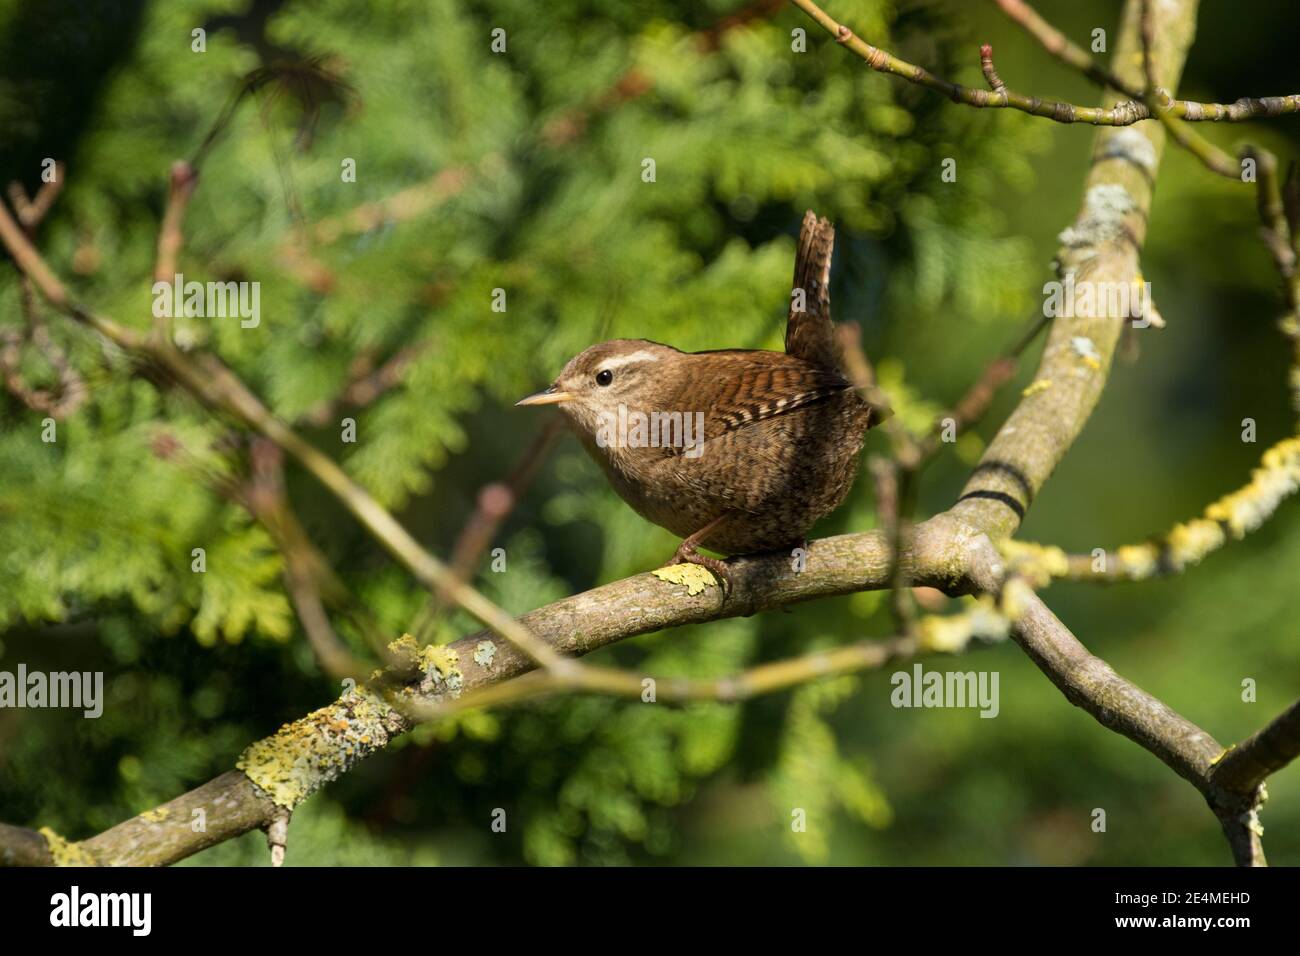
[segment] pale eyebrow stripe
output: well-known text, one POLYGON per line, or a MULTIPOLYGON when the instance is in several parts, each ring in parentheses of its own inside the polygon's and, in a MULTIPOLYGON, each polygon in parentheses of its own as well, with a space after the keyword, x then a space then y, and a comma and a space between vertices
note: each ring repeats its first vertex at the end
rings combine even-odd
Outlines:
POLYGON ((614 369, 633 362, 649 362, 658 361, 660 357, 649 351, 641 350, 625 356, 615 358, 601 364, 600 368, 605 369, 614 369))

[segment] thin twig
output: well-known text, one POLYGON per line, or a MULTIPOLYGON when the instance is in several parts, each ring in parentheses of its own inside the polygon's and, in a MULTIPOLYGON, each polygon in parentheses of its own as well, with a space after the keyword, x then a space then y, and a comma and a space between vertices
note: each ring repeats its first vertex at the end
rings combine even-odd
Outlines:
POLYGON ((923 647, 914 636, 900 636, 877 640, 866 640, 757 666, 723 678, 657 678, 624 670, 587 666, 559 675, 538 670, 510 681, 489 685, 459 698, 448 697, 429 702, 407 703, 405 711, 411 719, 423 722, 442 719, 467 711, 519 703, 561 693, 591 693, 669 703, 691 703, 709 701, 733 703, 776 692, 814 680, 866 670, 878 670, 898 660, 916 655, 923 647))
MULTIPOLYGON (((84 381, 60 346, 51 339, 28 276, 20 271, 19 280, 20 304, 27 330, 26 335, 12 330, 0 330, 0 377, 11 394, 29 408, 58 420, 63 420, 79 408, 88 395, 84 381), (59 383, 52 389, 29 386, 22 372, 24 347, 29 341, 55 371, 59 383)), ((34 200, 29 199, 21 181, 10 182, 8 191, 17 216, 28 238, 32 240, 63 187, 64 163, 58 162, 54 166, 52 179, 43 182, 34 200)))
MULTIPOLYGON (((157 240, 153 280, 157 282, 171 283, 177 275, 179 254, 184 241, 183 224, 186 209, 198 183, 198 172, 188 163, 180 159, 173 164, 170 172, 168 198, 157 240)), ((168 310, 161 310, 162 314, 155 317, 154 334, 165 339, 171 336, 171 317, 168 310)))
MULTIPOLYGON (((892 74, 940 93, 955 102, 978 108, 1010 108, 1063 123, 1085 123, 1104 126, 1127 126, 1153 117, 1152 113, 1145 103, 1132 99, 1108 108, 1087 107, 1006 91, 996 93, 950 82, 862 40, 846 25, 839 23, 811 0, 791 0, 835 38, 865 61, 874 71, 892 74)), ((1166 111, 1176 117, 1190 121, 1239 121, 1262 116, 1277 116, 1300 111, 1300 93, 1279 97, 1243 98, 1229 105, 1170 100, 1166 111)))
POLYGON ((370 368, 367 362, 358 363, 360 367, 339 396, 316 403, 298 418, 298 424, 314 427, 323 427, 335 422, 344 407, 357 409, 366 407, 400 384, 410 364, 428 348, 430 343, 425 340, 399 349, 377 368, 370 368))
POLYGON ((1073 67, 1101 86, 1111 88, 1132 99, 1141 99, 1141 89, 1125 82, 1083 50, 1068 39, 1066 35, 1042 18, 1035 10, 1022 0, 993 0, 1005 14, 1029 33, 1051 54, 1068 65, 1073 67))
POLYGON ((890 563, 890 606, 899 632, 904 635, 913 634, 916 622, 916 609, 910 591, 902 558, 906 519, 904 482, 909 481, 914 471, 900 467, 896 461, 879 456, 872 456, 867 463, 874 480, 876 508, 881 526, 889 543, 890 563))
MULTIPOLYGON (((855 322, 846 322, 835 326, 834 331, 839 347, 842 364, 849 379, 868 402, 881 408, 891 408, 892 404, 886 394, 878 387, 874 370, 862 345, 860 326, 855 322)), ((882 427, 891 440, 895 459, 907 467, 912 467, 920 458, 920 449, 915 437, 902 423, 897 415, 892 415, 883 422, 882 427)))
POLYGON ((981 68, 986 81, 993 92, 1001 95, 1005 98, 1008 93, 1006 85, 1001 79, 994 64, 992 54, 992 46, 986 43, 981 46, 981 68))
POLYGON ((285 561, 285 578, 290 597, 318 663, 325 672, 336 679, 352 678, 357 681, 364 679, 367 669, 353 654, 331 626, 317 582, 319 575, 319 556, 300 532, 296 521, 287 513, 289 508, 283 482, 282 453, 278 446, 264 439, 255 439, 251 444, 249 454, 251 473, 244 496, 249 510, 270 530, 285 561))
POLYGON ((56 161, 53 167, 51 179, 44 179, 34 199, 29 199, 21 182, 16 180, 9 184, 8 193, 18 219, 30 237, 34 236, 37 229, 44 219, 63 188, 65 172, 65 164, 61 161, 56 161))
POLYGON ((1142 100, 1165 127, 1171 138, 1176 144, 1190 152, 1212 171, 1227 178, 1239 179, 1239 172, 1231 157, 1181 122, 1163 106, 1168 95, 1156 85, 1149 66, 1153 59, 1146 51, 1152 45, 1148 37, 1149 26, 1143 29, 1145 88, 1127 82, 1073 43, 1022 0, 994 0, 1007 16, 1023 28, 1051 54, 1064 63, 1073 67, 1104 88, 1114 89, 1133 100, 1142 100))
POLYGON ((1142 43, 1142 60, 1145 82, 1142 97, 1154 116, 1160 120, 1172 140, 1178 145, 1191 153, 1211 171, 1228 179, 1240 180, 1240 168, 1231 156, 1196 133, 1176 118, 1169 108, 1171 95, 1159 86, 1155 71, 1155 58, 1153 51, 1157 40, 1150 0, 1140 0, 1139 27, 1142 43))
POLYGON ((1287 310, 1293 313, 1300 309, 1300 272, 1297 268, 1297 254, 1286 211, 1282 188, 1279 181, 1277 159, 1271 152, 1257 145, 1246 145, 1241 152, 1243 157, 1255 163, 1257 211, 1261 221, 1261 236, 1272 257, 1276 268, 1283 281, 1287 310))

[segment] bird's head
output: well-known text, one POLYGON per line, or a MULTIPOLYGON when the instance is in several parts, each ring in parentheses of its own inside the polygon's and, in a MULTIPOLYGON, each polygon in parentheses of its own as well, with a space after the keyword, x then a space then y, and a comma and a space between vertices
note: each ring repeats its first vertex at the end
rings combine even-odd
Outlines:
POLYGON ((617 416, 620 404, 630 410, 649 411, 658 407, 654 397, 661 393, 665 376, 678 365, 673 361, 684 354, 668 346, 646 340, 619 339, 604 342, 590 347, 570 360, 551 386, 517 402, 519 406, 554 404, 580 429, 593 432, 603 416, 617 416))

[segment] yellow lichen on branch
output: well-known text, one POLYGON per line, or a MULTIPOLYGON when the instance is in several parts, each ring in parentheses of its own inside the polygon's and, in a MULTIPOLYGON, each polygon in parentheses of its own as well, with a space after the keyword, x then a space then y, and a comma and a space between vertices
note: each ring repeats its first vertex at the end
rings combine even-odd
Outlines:
POLYGON ((1209 505, 1201 516, 1178 524, 1165 533, 1140 544, 1125 545, 1111 551, 1098 550, 1089 555, 1071 555, 1059 548, 1026 542, 1001 541, 1000 549, 1013 567, 1040 588, 1055 579, 1114 581, 1119 580, 1140 581, 1163 574, 1180 572, 1231 541, 1241 539, 1269 519, 1284 500, 1300 490, 1300 435, 1280 441, 1264 453, 1259 466, 1252 471, 1250 482, 1209 505))
POLYGON ((399 713, 375 693, 358 687, 347 692, 335 702, 282 727, 274 734, 255 742, 245 749, 235 766, 279 806, 292 809, 317 790, 342 775, 356 763, 385 746, 391 737, 407 729, 399 713))
POLYGON ((961 613, 950 615, 927 615, 915 625, 919 650, 928 652, 954 654, 963 652, 975 641, 991 642, 1005 639, 1009 633, 1012 622, 1004 616, 992 597, 985 596, 971 600, 970 607, 961 613))
POLYGON ((45 838, 53 864, 62 867, 90 867, 99 865, 93 855, 78 843, 67 840, 49 827, 42 827, 38 832, 45 838))
POLYGON ((688 596, 694 596, 708 588, 718 586, 716 578, 708 569, 699 565, 687 563, 683 563, 657 569, 651 572, 655 576, 664 581, 685 586, 688 596))
POLYGON ((402 686, 397 704, 389 703, 376 687, 350 687, 337 701, 280 728, 275 734, 251 744, 242 754, 236 766, 280 807, 291 809, 326 784, 342 775, 353 765, 386 745, 392 737, 409 729, 409 720, 401 711, 400 698, 446 694, 456 696, 462 683, 458 655, 452 648, 431 645, 422 648, 409 633, 388 646, 390 652, 423 674, 418 681, 402 686))

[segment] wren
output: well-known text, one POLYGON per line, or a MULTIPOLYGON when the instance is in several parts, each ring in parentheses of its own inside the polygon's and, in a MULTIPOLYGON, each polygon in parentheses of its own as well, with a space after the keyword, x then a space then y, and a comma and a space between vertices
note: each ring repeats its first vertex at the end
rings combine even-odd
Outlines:
POLYGON ((640 516, 684 538, 670 563, 689 562, 705 566, 729 585, 725 563, 698 553, 698 547, 729 555, 794 548, 804 542, 812 524, 841 505, 854 483, 865 432, 890 414, 882 402, 866 400, 842 372, 831 320, 828 285, 835 230, 809 210, 803 219, 784 351, 733 349, 688 353, 645 339, 617 339, 592 346, 570 360, 551 386, 516 403, 523 406, 555 404, 617 492, 640 516))

